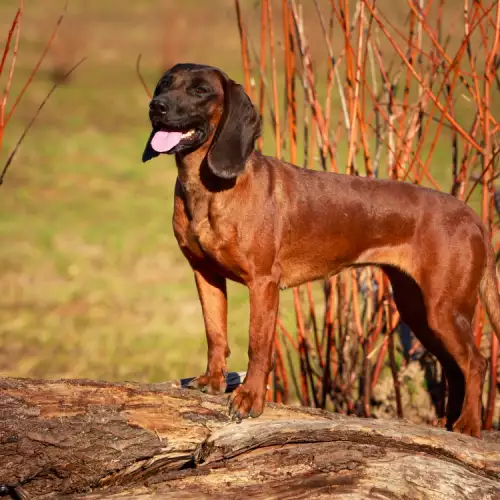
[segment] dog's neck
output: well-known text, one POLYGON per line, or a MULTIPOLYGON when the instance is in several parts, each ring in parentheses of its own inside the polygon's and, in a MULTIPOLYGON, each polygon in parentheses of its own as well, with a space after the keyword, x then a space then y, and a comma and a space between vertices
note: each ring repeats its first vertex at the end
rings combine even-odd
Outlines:
POLYGON ((178 172, 178 179, 182 188, 182 192, 188 207, 190 214, 198 219, 207 217, 210 204, 214 197, 219 196, 232 192, 236 185, 244 184, 245 172, 234 179, 223 179, 215 175, 210 169, 207 163, 206 155, 209 148, 202 148, 184 155, 176 154, 176 161, 178 172))
POLYGON ((223 197, 230 192, 237 182, 237 178, 228 180, 218 177, 213 173, 208 165, 206 156, 209 148, 202 147, 186 155, 176 154, 176 162, 178 170, 178 179, 181 186, 183 195, 192 220, 195 226, 209 218, 209 211, 215 198, 223 197))
POLYGON ((223 178, 216 175, 208 165, 207 155, 209 147, 202 147, 185 155, 180 154, 176 154, 176 163, 178 170, 178 178, 184 190, 188 192, 201 190, 206 191, 206 195, 211 195, 232 189, 235 186, 241 175, 236 178, 223 178))
POLYGON ((205 190, 202 182, 201 181, 201 170, 202 164, 206 156, 207 150, 209 148, 200 148, 185 155, 176 154, 175 158, 178 171, 178 177, 183 189, 187 193, 193 193, 201 190, 205 190))
POLYGON ((202 218, 206 216, 212 194, 204 185, 201 179, 201 168, 206 155, 206 148, 200 148, 185 155, 176 154, 176 163, 178 171, 178 179, 181 186, 184 198, 191 217, 202 218))

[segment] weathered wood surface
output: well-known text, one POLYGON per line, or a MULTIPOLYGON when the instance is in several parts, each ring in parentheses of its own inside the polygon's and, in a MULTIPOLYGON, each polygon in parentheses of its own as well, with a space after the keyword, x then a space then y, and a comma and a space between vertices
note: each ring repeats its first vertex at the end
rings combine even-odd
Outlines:
POLYGON ((115 384, 82 380, 43 381, 2 379, 0 386, 0 492, 13 498, 38 498, 43 497, 96 499, 113 498, 244 498, 439 499, 500 499, 500 433, 487 433, 479 440, 401 421, 359 419, 312 410, 270 405, 262 417, 240 423, 231 422, 227 415, 227 396, 214 397, 176 387, 172 384, 142 385, 130 383, 115 384))

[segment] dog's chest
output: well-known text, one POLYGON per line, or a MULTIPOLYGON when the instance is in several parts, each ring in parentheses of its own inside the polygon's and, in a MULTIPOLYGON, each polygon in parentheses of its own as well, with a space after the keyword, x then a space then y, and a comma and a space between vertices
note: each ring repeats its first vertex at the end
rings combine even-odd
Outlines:
POLYGON ((229 264, 230 259, 228 255, 227 248, 233 246, 237 239, 235 236, 235 230, 230 225, 226 225, 219 223, 215 224, 214 219, 209 212, 202 213, 199 209, 193 217, 179 217, 174 214, 174 231, 179 244, 183 250, 187 250, 198 258, 215 260, 221 264, 229 264))
POLYGON ((245 257, 238 244, 237 232, 234 227, 227 227, 223 228, 211 226, 209 220, 205 219, 197 224, 190 224, 190 227, 186 233, 186 243, 189 247, 189 251, 194 255, 208 263, 222 275, 232 280, 243 283, 248 275, 248 261, 245 257))
POLYGON ((226 200, 217 200, 197 199, 178 196, 175 201, 173 225, 176 238, 180 247, 192 265, 197 261, 204 261, 219 269, 220 273, 230 279, 241 281, 247 274, 247 260, 240 244, 241 240, 238 233, 237 221, 232 210, 228 210, 226 200))

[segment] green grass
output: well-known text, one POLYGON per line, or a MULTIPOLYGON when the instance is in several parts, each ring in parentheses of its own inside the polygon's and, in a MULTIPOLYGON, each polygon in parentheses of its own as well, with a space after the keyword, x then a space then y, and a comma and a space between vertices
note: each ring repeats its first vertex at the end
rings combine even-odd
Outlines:
MULTIPOLYGON (((206 346, 201 311, 191 270, 178 249, 171 227, 173 193, 176 171, 172 159, 164 157, 143 165, 140 159, 148 133, 147 98, 135 75, 136 56, 143 52, 144 77, 152 87, 168 60, 187 60, 203 62, 221 67, 241 81, 238 34, 231 2, 213 0, 203 8, 194 0, 183 2, 136 1, 112 2, 74 0, 70 3, 66 29, 8 127, 0 160, 2 166, 20 133, 51 84, 49 76, 54 66, 66 67, 83 55, 89 56, 68 84, 57 90, 19 152, 0 190, 0 375, 40 377, 85 377, 119 380, 157 381, 199 374, 205 369, 206 346), (199 28, 184 36, 183 23, 194 20, 199 28), (160 5, 165 5, 166 15, 158 16, 160 5)), ((26 3, 26 14, 14 87, 15 96, 43 47, 61 5, 35 0, 26 3)), ((246 367, 248 319, 247 291, 244 286, 229 284, 229 334, 232 353, 228 368, 240 371, 246 367)), ((450 161, 448 140, 440 143, 433 159, 435 179, 446 184, 450 161)), ((0 5, 0 30, 3 34, 18 2, 10 0, 0 5)), ((282 314, 286 323, 292 327, 291 291, 282 293, 282 314)), ((244 5, 254 25, 257 14, 251 1, 244 5)), ((267 152, 272 153, 272 138, 268 124, 265 130, 267 152)), ((346 145, 339 145, 339 161, 345 159, 346 145)))
MULTIPOLYGON (((176 175, 174 161, 166 158, 143 165, 140 160, 147 134, 147 98, 135 75, 135 60, 142 51, 144 75, 152 87, 163 69, 158 48, 163 35, 154 21, 161 2, 129 2, 126 6, 96 1, 71 1, 61 42, 56 41, 53 59, 49 57, 8 128, 0 158, 3 164, 17 137, 50 86, 51 67, 68 64, 82 55, 89 56, 68 85, 60 88, 47 105, 12 166, 0 193, 0 286, 3 292, 0 299, 0 375, 47 377, 84 377, 154 381, 199 374, 205 369, 206 349, 202 316, 191 271, 175 242, 171 226, 173 191, 176 175), (64 54, 64 43, 75 47, 75 54, 64 54)), ((13 95, 18 91, 39 54, 63 3, 27 2, 13 95)), ((245 288, 231 284, 229 324, 233 354, 230 368, 244 369, 246 362, 246 335, 248 319, 245 288)), ((0 5, 0 29, 3 34, 18 2, 9 1, 0 5)), ((197 2, 185 2, 176 17, 188 18, 197 2)), ((235 66, 240 53, 235 52, 231 61, 226 48, 222 56, 235 66)), ((237 44, 237 30, 234 25, 228 44, 237 44)), ((196 60, 201 54, 192 49, 186 57, 196 60)), ((215 52, 212 64, 224 65, 215 52)))

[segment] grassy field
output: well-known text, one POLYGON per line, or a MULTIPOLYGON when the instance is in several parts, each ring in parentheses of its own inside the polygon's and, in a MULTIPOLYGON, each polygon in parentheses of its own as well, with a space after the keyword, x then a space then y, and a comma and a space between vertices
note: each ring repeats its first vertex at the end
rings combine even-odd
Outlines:
MULTIPOLYGON (((79 377, 156 381, 197 374, 204 370, 206 351, 202 316, 190 268, 179 251, 171 229, 173 187, 176 176, 174 161, 167 157, 142 165, 140 159, 149 128, 147 113, 148 100, 135 75, 136 55, 143 53, 143 74, 152 87, 164 68, 177 61, 197 61, 222 67, 236 79, 241 79, 239 38, 231 0, 170 2, 135 0, 116 1, 72 0, 57 43, 7 131, 0 162, 2 166, 17 137, 50 86, 54 68, 68 68, 81 56, 89 57, 68 84, 58 89, 23 145, 0 191, 0 375, 43 377, 79 377)), ((26 1, 26 14, 14 87, 14 96, 42 49, 63 2, 26 1)), ((246 366, 248 316, 246 288, 231 283, 229 290, 230 369, 241 370, 246 366)), ((0 3, 0 32, 4 34, 18 3, 11 0, 0 3)), ((437 162, 449 163, 449 151, 444 144, 436 154, 437 162)), ((252 22, 259 18, 254 2, 244 2, 252 22)), ((293 321, 291 308, 283 308, 286 321, 293 321)), ((283 293, 283 304, 290 304, 290 292, 283 293)), ((449 180, 444 172, 436 175, 443 183, 449 180)))
MULTIPOLYGON (((198 1, 183 2, 182 10, 167 2, 163 21, 181 31, 170 35, 175 44, 164 40, 158 15, 161 2, 119 2, 70 1, 68 15, 54 50, 8 128, 0 161, 4 162, 19 133, 50 86, 50 75, 54 67, 69 65, 82 54, 88 57, 69 84, 58 90, 20 151, 0 192, 0 344, 0 375, 47 377, 85 377, 155 381, 201 373, 205 367, 206 347, 202 317, 191 270, 178 249, 171 227, 173 188, 176 176, 175 164, 170 156, 143 166, 140 160, 149 127, 147 112, 148 100, 135 75, 136 56, 142 52, 144 75, 152 87, 170 61, 196 60, 220 66, 239 77, 239 42, 232 2, 221 2, 220 18, 206 8, 197 13, 198 1), (189 43, 180 34, 193 15, 197 22, 209 19, 215 33, 223 27, 227 36, 214 38, 207 28, 189 43), (201 49, 209 43, 212 50, 208 54, 201 49), (65 52, 65 43, 73 52, 65 52)), ((63 2, 28 1, 14 88, 19 89, 48 36, 63 2)), ((246 288, 231 284, 229 326, 232 348, 231 369, 245 369, 246 361, 248 312, 246 288)), ((1 31, 5 34, 7 23, 13 16, 17 2, 11 1, 0 4, 1 31)))

